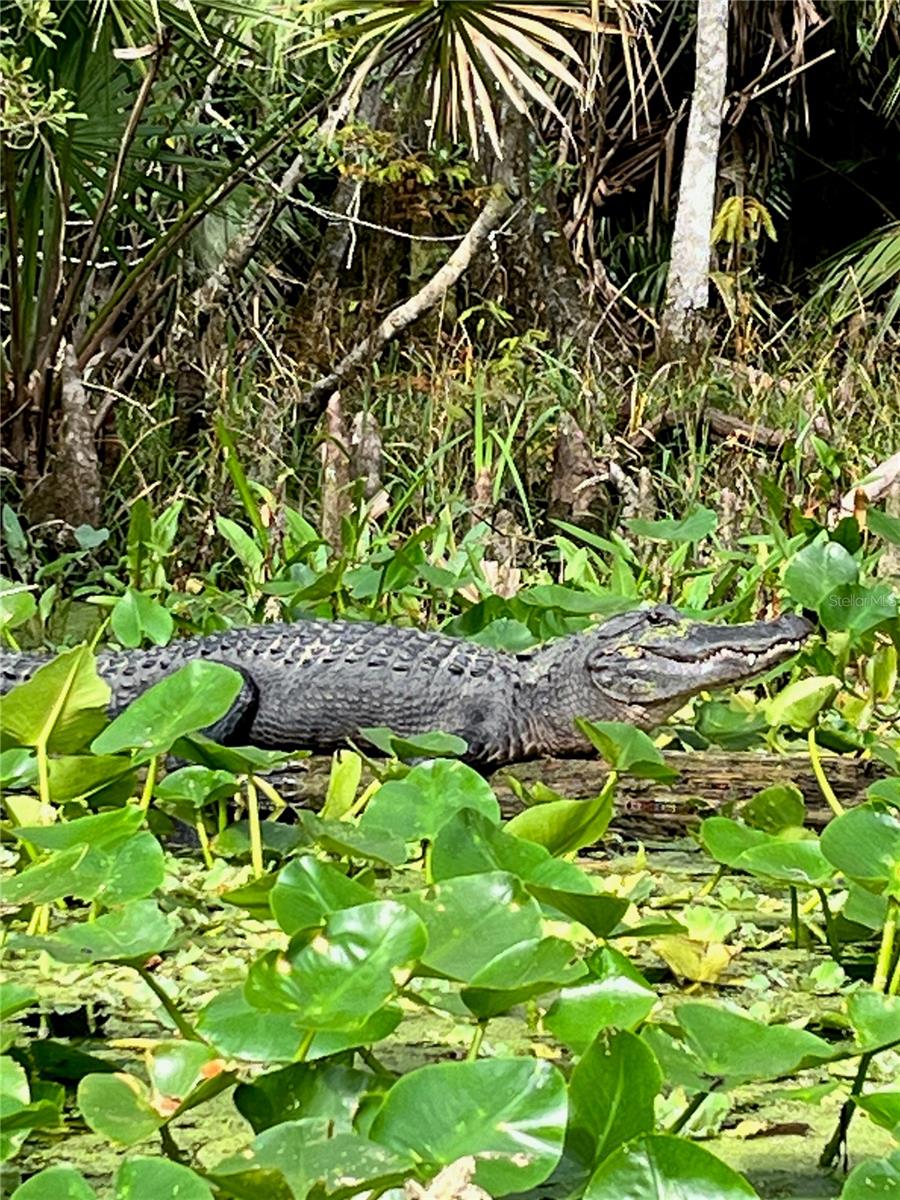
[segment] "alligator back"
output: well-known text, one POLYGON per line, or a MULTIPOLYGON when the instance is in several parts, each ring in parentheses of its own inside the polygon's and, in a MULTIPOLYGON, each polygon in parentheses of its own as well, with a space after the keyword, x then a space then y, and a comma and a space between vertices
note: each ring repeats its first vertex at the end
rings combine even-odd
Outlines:
MULTIPOLYGON (((177 641, 166 647, 98 654, 98 671, 111 687, 111 713, 118 713, 147 688, 190 661, 201 659, 227 664, 240 671, 246 684, 228 717, 213 732, 220 740, 272 748, 330 750, 366 727, 384 725, 405 736, 437 729, 463 737, 470 745, 468 758, 482 762, 505 758, 517 749, 515 709, 521 682, 517 658, 466 641, 417 630, 359 622, 303 621, 289 625, 264 625, 177 641)), ((46 657, 0 653, 0 692, 31 676, 46 657)))

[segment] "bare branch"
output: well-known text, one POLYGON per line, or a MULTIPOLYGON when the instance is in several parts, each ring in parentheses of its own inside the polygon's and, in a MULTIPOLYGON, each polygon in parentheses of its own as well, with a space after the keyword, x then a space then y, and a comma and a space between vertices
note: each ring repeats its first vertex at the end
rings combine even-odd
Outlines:
POLYGON ((372 360, 383 347, 403 330, 437 305, 446 293, 460 278, 483 243, 497 227, 512 203, 504 188, 497 186, 464 239, 434 276, 413 296, 393 310, 369 336, 355 346, 328 375, 318 380, 301 400, 300 408, 309 416, 319 416, 329 395, 349 376, 366 363, 372 360))

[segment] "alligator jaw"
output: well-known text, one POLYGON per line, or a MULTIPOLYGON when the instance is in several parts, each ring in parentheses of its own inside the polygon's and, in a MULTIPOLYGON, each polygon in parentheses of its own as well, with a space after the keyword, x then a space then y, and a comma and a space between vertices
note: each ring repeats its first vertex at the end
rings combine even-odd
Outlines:
POLYGON ((665 605, 615 616, 589 632, 561 639, 525 657, 520 722, 530 732, 530 751, 540 754, 581 753, 587 744, 573 724, 577 716, 596 721, 624 721, 649 730, 661 724, 691 697, 702 691, 743 684, 794 656, 813 629, 803 617, 786 615, 772 621, 732 626, 695 622, 665 605))
POLYGON ((799 650, 813 628, 804 618, 789 614, 771 621, 732 626, 688 621, 671 609, 662 607, 637 615, 640 619, 594 660, 594 683, 632 711, 632 719, 648 727, 658 723, 697 692, 744 683, 789 659, 799 650))

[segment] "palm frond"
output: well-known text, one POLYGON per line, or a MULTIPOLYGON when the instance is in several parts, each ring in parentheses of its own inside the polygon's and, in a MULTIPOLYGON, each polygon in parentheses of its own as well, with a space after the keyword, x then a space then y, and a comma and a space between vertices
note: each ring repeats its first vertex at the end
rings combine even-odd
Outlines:
POLYGON ((464 124, 476 156, 482 132, 498 157, 503 157, 496 113, 500 97, 521 113, 527 112, 529 101, 565 125, 565 121, 549 87, 565 87, 582 101, 589 72, 581 54, 566 34, 623 33, 623 24, 600 21, 597 0, 574 3, 499 3, 458 0, 436 4, 428 0, 312 0, 306 7, 325 27, 302 47, 306 53, 337 42, 351 43, 348 63, 357 63, 364 52, 384 63, 417 56, 421 84, 432 94, 432 130, 435 137, 447 132, 455 140, 464 124))

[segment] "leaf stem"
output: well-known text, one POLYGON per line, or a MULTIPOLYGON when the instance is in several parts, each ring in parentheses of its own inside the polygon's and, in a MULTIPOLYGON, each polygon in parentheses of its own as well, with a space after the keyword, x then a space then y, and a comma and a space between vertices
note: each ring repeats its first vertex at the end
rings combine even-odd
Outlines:
POLYGON ((840 965, 842 961, 842 955, 840 946, 833 923, 833 916, 829 907, 827 894, 822 887, 817 887, 816 891, 822 909, 825 928, 825 935, 832 958, 840 965))
POLYGON ((888 977, 893 956, 894 941, 900 909, 900 904, 894 897, 888 897, 887 915, 883 929, 875 973, 873 979, 873 989, 877 992, 884 993, 887 987, 888 977))
POLYGON ((849 1096, 842 1105, 835 1130, 822 1152, 819 1161, 819 1166, 824 1169, 832 1168, 839 1155, 846 1161, 846 1143, 851 1119, 856 1107, 854 1098, 861 1094, 869 1066, 875 1055, 874 1051, 863 1054, 860 1059, 857 1071, 849 1096))
POLYGON ((808 732, 808 746, 811 765, 816 779, 822 794, 835 816, 841 816, 845 810, 838 800, 824 772, 819 749, 816 739, 816 730, 814 725, 808 732))
POLYGON ((169 1129, 167 1124, 163 1124, 159 1129, 161 1147, 166 1157, 172 1161, 180 1165, 186 1166, 190 1165, 188 1160, 175 1142, 169 1129))
POLYGON ((257 790, 255 785, 253 776, 246 776, 247 806, 252 870, 255 878, 260 878, 264 872, 262 838, 257 790))
POLYGON ((790 886, 789 890, 792 939, 793 945, 795 949, 799 947, 800 941, 801 926, 798 901, 798 893, 796 887, 790 886))
POLYGON ((305 1034, 301 1043, 294 1057, 294 1062, 304 1062, 308 1054, 315 1036, 315 1029, 309 1029, 305 1034))
POLYGON ((214 866, 214 862, 210 847, 209 839, 202 815, 198 814, 194 826, 196 831, 204 863, 207 869, 211 870, 214 866))
POLYGON ((195 1028, 180 1011, 161 985, 147 968, 143 966, 134 966, 135 970, 160 1002, 163 1008, 183 1037, 189 1040, 206 1044, 206 1039, 202 1037, 195 1028))
POLYGON ((253 775, 252 779, 256 787, 269 799, 276 810, 283 810, 287 808, 287 803, 274 786, 261 776, 253 775))
POLYGON ((150 761, 148 765, 147 773, 139 805, 142 811, 146 812, 149 808, 154 788, 155 788, 158 770, 158 756, 154 756, 150 761))
POLYGON ((685 1127, 693 1116, 700 1108, 710 1093, 712 1089, 710 1091, 698 1092, 686 1106, 681 1113, 665 1132, 670 1135, 678 1135, 685 1127))
POLYGON ((476 1061, 483 1042, 487 1025, 487 1020, 481 1019, 477 1025, 467 1055, 467 1061, 476 1061))

